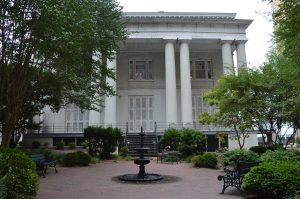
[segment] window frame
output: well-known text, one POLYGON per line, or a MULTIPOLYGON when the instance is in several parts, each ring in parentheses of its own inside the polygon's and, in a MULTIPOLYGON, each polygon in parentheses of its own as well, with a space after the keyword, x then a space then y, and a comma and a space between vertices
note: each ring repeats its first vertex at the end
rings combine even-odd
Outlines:
POLYGON ((190 67, 191 79, 194 80, 209 80, 213 79, 213 64, 212 59, 205 59, 195 58, 190 60, 190 67), (196 75, 196 70, 197 72, 196 66, 196 62, 204 62, 205 68, 204 67, 205 78, 197 78, 196 75), (209 73, 210 74, 210 78, 209 75, 209 73), (210 70, 210 73, 209 72, 210 70))
POLYGON ((131 81, 154 81, 153 74, 153 64, 152 59, 140 58, 135 58, 133 59, 129 59, 128 62, 128 80, 131 81), (136 78, 137 72, 137 62, 145 62, 145 74, 146 78, 136 78))

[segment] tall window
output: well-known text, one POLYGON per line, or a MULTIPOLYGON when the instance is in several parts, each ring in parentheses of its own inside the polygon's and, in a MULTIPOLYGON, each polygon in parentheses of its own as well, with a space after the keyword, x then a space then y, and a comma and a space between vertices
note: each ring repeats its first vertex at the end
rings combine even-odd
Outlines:
POLYGON ((197 123, 198 121, 199 114, 203 112, 213 113, 214 111, 214 107, 208 105, 203 99, 202 93, 197 95, 193 95, 192 100, 193 116, 193 121, 197 123))
POLYGON ((191 65, 191 75, 192 79, 211 79, 212 77, 212 64, 211 60, 191 60, 190 67, 191 65))
POLYGON ((154 130, 153 111, 153 96, 129 96, 129 131, 134 132, 139 132, 141 128, 143 125, 143 129, 147 131, 152 131, 154 130))
POLYGON ((148 60, 130 60, 129 63, 129 79, 132 80, 153 80, 152 63, 152 61, 148 60))
POLYGON ((82 112, 78 106, 71 104, 66 107, 66 131, 69 132, 83 132, 83 129, 87 127, 89 123, 89 111, 84 111, 82 112))

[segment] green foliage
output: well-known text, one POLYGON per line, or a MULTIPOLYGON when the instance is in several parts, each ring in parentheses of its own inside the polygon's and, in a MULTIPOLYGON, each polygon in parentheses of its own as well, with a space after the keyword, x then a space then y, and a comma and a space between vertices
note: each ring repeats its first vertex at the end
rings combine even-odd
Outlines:
POLYGON ((31 145, 32 148, 35 149, 39 149, 41 147, 41 143, 38 141, 33 141, 31 145))
POLYGON ((179 150, 182 154, 184 156, 189 156, 198 153, 204 152, 206 149, 206 137, 201 133, 192 129, 183 129, 179 130, 175 129, 167 129, 163 137, 161 138, 160 143, 161 147, 165 148, 165 147, 169 146, 172 148, 169 150, 179 150))
POLYGON ((179 147, 179 151, 185 156, 187 156, 198 153, 204 152, 206 149, 206 137, 201 133, 192 129, 182 129, 181 132, 181 146, 179 147))
POLYGON ((297 137, 296 140, 297 145, 300 145, 300 137, 297 137))
POLYGON ((3 175, 0 179, 0 198, 3 199, 7 196, 6 195, 7 187, 5 186, 6 174, 4 177, 3 175))
POLYGON ((221 160, 224 166, 230 165, 231 166, 236 167, 239 160, 240 161, 251 162, 259 160, 259 155, 252 151, 243 149, 244 150, 240 150, 236 149, 238 150, 231 150, 226 152, 221 155, 221 160))
POLYGON ((88 143, 86 142, 82 142, 81 145, 82 148, 85 149, 88 147, 88 143))
POLYGON ((19 121, 30 119, 34 115, 38 115, 42 108, 48 105, 55 111, 67 104, 76 104, 82 109, 97 109, 101 104, 102 95, 115 95, 114 87, 106 84, 105 77, 115 79, 115 71, 107 68, 106 59, 112 60, 119 48, 119 43, 127 38, 127 33, 125 21, 123 17, 122 8, 115 0, 62 1, 58 0, 45 1, 41 0, 21 1, 8 0, 1 3, 1 10, 2 16, 0 20, 1 28, 4 32, 0 35, 1 45, 0 96, 0 123, 6 128, 2 128, 3 133, 2 146, 8 147, 10 137, 19 121))
POLYGON ((273 151, 269 150, 267 152, 261 155, 261 160, 264 162, 279 162, 284 161, 282 162, 289 161, 293 161, 295 162, 300 161, 300 156, 295 153, 291 151, 285 150, 277 150, 273 151))
POLYGON ((99 157, 102 159, 107 159, 111 158, 111 153, 114 152, 121 138, 122 134, 121 130, 117 128, 113 128, 109 127, 110 128, 96 127, 89 127, 84 130, 84 137, 88 140, 89 146, 89 154, 94 157, 99 157))
POLYGON ((62 140, 56 143, 56 148, 60 150, 64 149, 65 144, 63 140, 61 139, 62 140))
POLYGON ((214 168, 214 170, 217 166, 217 158, 216 153, 205 153, 201 155, 194 156, 191 160, 195 167, 201 167, 210 168, 214 168))
POLYGON ((70 142, 68 145, 69 149, 75 149, 76 145, 75 146, 75 142, 70 142))
POLYGON ((20 151, 10 149, 6 149, 0 148, 0 177, 6 176, 4 180, 4 186, 7 188, 3 194, 7 196, 3 199, 34 199, 37 193, 38 189, 38 182, 39 178, 36 172, 36 165, 27 155, 20 151))
POLYGON ((250 147, 249 150, 254 152, 258 154, 259 155, 260 155, 266 152, 267 150, 268 149, 264 146, 252 146, 254 147, 250 147))
POLYGON ((171 128, 166 130, 165 131, 163 137, 161 138, 159 142, 162 149, 166 148, 168 145, 170 148, 170 150, 174 150, 174 151, 178 150, 178 147, 181 141, 181 132, 176 129, 171 128))
POLYGON ((77 152, 72 152, 70 153, 69 153, 64 156, 64 160, 63 161, 65 166, 69 167, 76 166, 78 163, 78 157, 79 159, 78 154, 77 152))
POLYGON ((76 152, 78 156, 78 160, 77 164, 80 166, 88 166, 91 162, 91 156, 88 154, 81 151, 78 151, 76 152))
POLYGON ((124 157, 128 156, 129 152, 128 146, 124 146, 120 148, 119 153, 122 157, 124 157))
POLYGON ((278 5, 278 9, 274 9, 273 17, 275 25, 274 34, 275 32, 275 38, 280 49, 278 50, 282 51, 283 55, 287 57, 299 65, 300 64, 300 60, 299 56, 300 52, 300 39, 299 35, 300 29, 299 25, 300 23, 300 12, 299 14, 300 6, 300 2, 297 0, 281 0, 278 5))
POLYGON ((59 164, 63 164, 63 160, 64 160, 65 153, 54 153, 50 150, 44 150, 40 152, 38 152, 44 154, 46 159, 50 161, 52 161, 56 160, 59 164))
POLYGON ((291 197, 295 196, 297 190, 300 190, 300 163, 294 162, 264 162, 258 166, 251 169, 245 176, 242 184, 242 188, 246 193, 253 194, 260 196, 263 198, 281 199, 284 197, 291 196, 291 197))

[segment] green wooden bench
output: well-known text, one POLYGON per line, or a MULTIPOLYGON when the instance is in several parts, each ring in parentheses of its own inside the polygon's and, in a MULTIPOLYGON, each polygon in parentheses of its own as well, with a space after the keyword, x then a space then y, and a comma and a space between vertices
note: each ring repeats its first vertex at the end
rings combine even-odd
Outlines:
POLYGON ((36 163, 37 169, 42 171, 42 174, 45 179, 46 176, 46 172, 49 167, 54 167, 56 173, 58 172, 56 168, 56 165, 57 161, 48 161, 44 155, 42 154, 33 154, 32 156, 31 154, 31 159, 36 163))

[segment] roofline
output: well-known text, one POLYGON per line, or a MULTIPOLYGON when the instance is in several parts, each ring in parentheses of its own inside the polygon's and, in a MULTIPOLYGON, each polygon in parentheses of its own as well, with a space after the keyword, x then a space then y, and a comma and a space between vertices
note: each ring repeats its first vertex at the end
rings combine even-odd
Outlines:
POLYGON ((157 12, 124 12, 124 15, 127 17, 168 17, 190 17, 209 18, 214 17, 218 18, 222 18, 235 19, 236 15, 236 13, 224 13, 206 12, 168 12, 161 11, 157 12))

